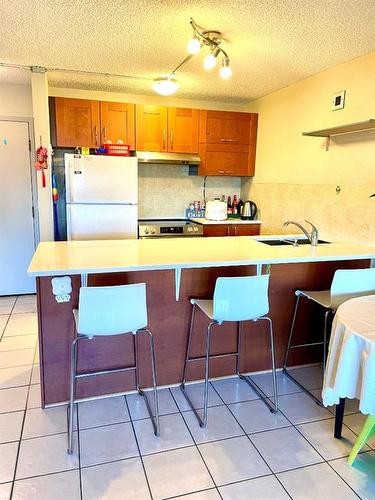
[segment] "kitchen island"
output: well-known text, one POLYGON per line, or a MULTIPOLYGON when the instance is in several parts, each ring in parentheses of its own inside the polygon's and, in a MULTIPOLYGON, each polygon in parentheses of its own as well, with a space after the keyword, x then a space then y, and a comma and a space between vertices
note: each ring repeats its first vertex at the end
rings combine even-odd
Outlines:
MULTIPOLYGON (((181 380, 190 311, 189 297, 211 298, 216 278, 220 276, 253 275, 265 271, 265 265, 271 264, 270 294, 270 315, 273 319, 277 357, 277 365, 281 366, 293 310, 295 289, 328 289, 336 268, 367 268, 375 255, 375 247, 340 242, 316 246, 304 245, 296 247, 291 245, 269 246, 263 242, 245 236, 241 237, 197 238, 178 238, 147 240, 44 242, 39 244, 29 268, 29 274, 37 277, 37 293, 42 401, 43 406, 63 402, 68 399, 70 356, 70 344, 74 334, 73 309, 77 307, 80 285, 96 286, 146 282, 147 288, 149 326, 155 338, 158 378, 159 386, 176 384, 181 380), (51 278, 57 276, 71 276, 72 291, 70 302, 57 302, 52 292, 51 278)), ((86 371, 120 367, 133 362, 133 341, 130 335, 103 339, 99 338, 81 344, 78 356, 78 370, 86 371)), ((269 353, 262 323, 248 322, 244 339, 243 372, 269 369, 269 353)), ((126 372, 79 379, 77 394, 78 398, 94 397, 108 393, 120 393, 135 389, 133 374, 126 372)), ((226 324, 213 334, 212 351, 216 353, 235 351, 235 324, 226 324)), ((314 304, 306 304, 299 316, 297 327, 301 332, 301 341, 320 329, 320 316, 313 314, 314 304)), ((224 376, 235 373, 235 358, 218 358, 212 361, 211 376, 224 376)), ((150 385, 148 351, 141 341, 140 364, 144 368, 141 385, 150 385)), ((319 350, 295 353, 291 360, 294 365, 319 360, 319 350)), ((190 369, 189 378, 194 381, 203 377, 203 365, 197 361, 190 369)), ((195 354, 203 352, 204 335, 196 335, 195 354)), ((204 329, 207 320, 198 313, 195 328, 204 329)))

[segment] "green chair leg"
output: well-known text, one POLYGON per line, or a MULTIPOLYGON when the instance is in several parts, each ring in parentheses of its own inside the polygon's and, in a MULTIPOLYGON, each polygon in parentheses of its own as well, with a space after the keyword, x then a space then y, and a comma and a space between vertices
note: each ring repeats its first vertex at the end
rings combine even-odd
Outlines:
POLYGON ((368 416, 362 429, 355 443, 349 456, 348 461, 349 465, 353 465, 352 464, 360 450, 366 443, 375 431, 375 416, 368 416))

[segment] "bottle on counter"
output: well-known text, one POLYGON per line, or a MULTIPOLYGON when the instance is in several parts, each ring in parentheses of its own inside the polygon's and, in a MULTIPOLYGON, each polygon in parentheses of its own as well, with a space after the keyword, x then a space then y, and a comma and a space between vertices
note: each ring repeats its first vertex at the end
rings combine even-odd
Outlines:
POLYGON ((227 203, 227 214, 229 215, 233 214, 233 208, 231 200, 231 196, 228 196, 227 203))
POLYGON ((232 212, 234 215, 238 215, 237 209, 238 203, 237 199, 237 195, 235 194, 233 197, 233 203, 232 208, 233 208, 232 212))
POLYGON ((243 206, 243 202, 240 198, 237 205, 237 214, 240 215, 242 214, 243 206))

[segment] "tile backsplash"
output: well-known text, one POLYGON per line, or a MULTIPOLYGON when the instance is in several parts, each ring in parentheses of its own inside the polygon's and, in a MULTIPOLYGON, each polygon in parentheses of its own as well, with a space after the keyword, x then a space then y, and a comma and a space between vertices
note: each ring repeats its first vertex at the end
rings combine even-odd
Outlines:
MULTIPOLYGON (((191 201, 198 200, 203 200, 203 189, 204 177, 200 176, 188 176, 188 166, 154 165, 143 164, 139 166, 139 218, 184 218, 186 209, 191 201)), ((223 194, 232 196, 236 194, 239 196, 241 188, 241 178, 237 177, 207 177, 206 186, 206 201, 215 197, 219 197, 223 194)))

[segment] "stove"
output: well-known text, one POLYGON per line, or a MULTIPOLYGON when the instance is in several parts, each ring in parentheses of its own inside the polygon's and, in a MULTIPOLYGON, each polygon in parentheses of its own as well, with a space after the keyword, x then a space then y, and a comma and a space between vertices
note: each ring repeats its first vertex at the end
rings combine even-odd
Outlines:
POLYGON ((142 219, 138 221, 138 233, 140 239, 150 238, 173 237, 190 237, 203 236, 203 225, 191 221, 186 219, 142 219))

